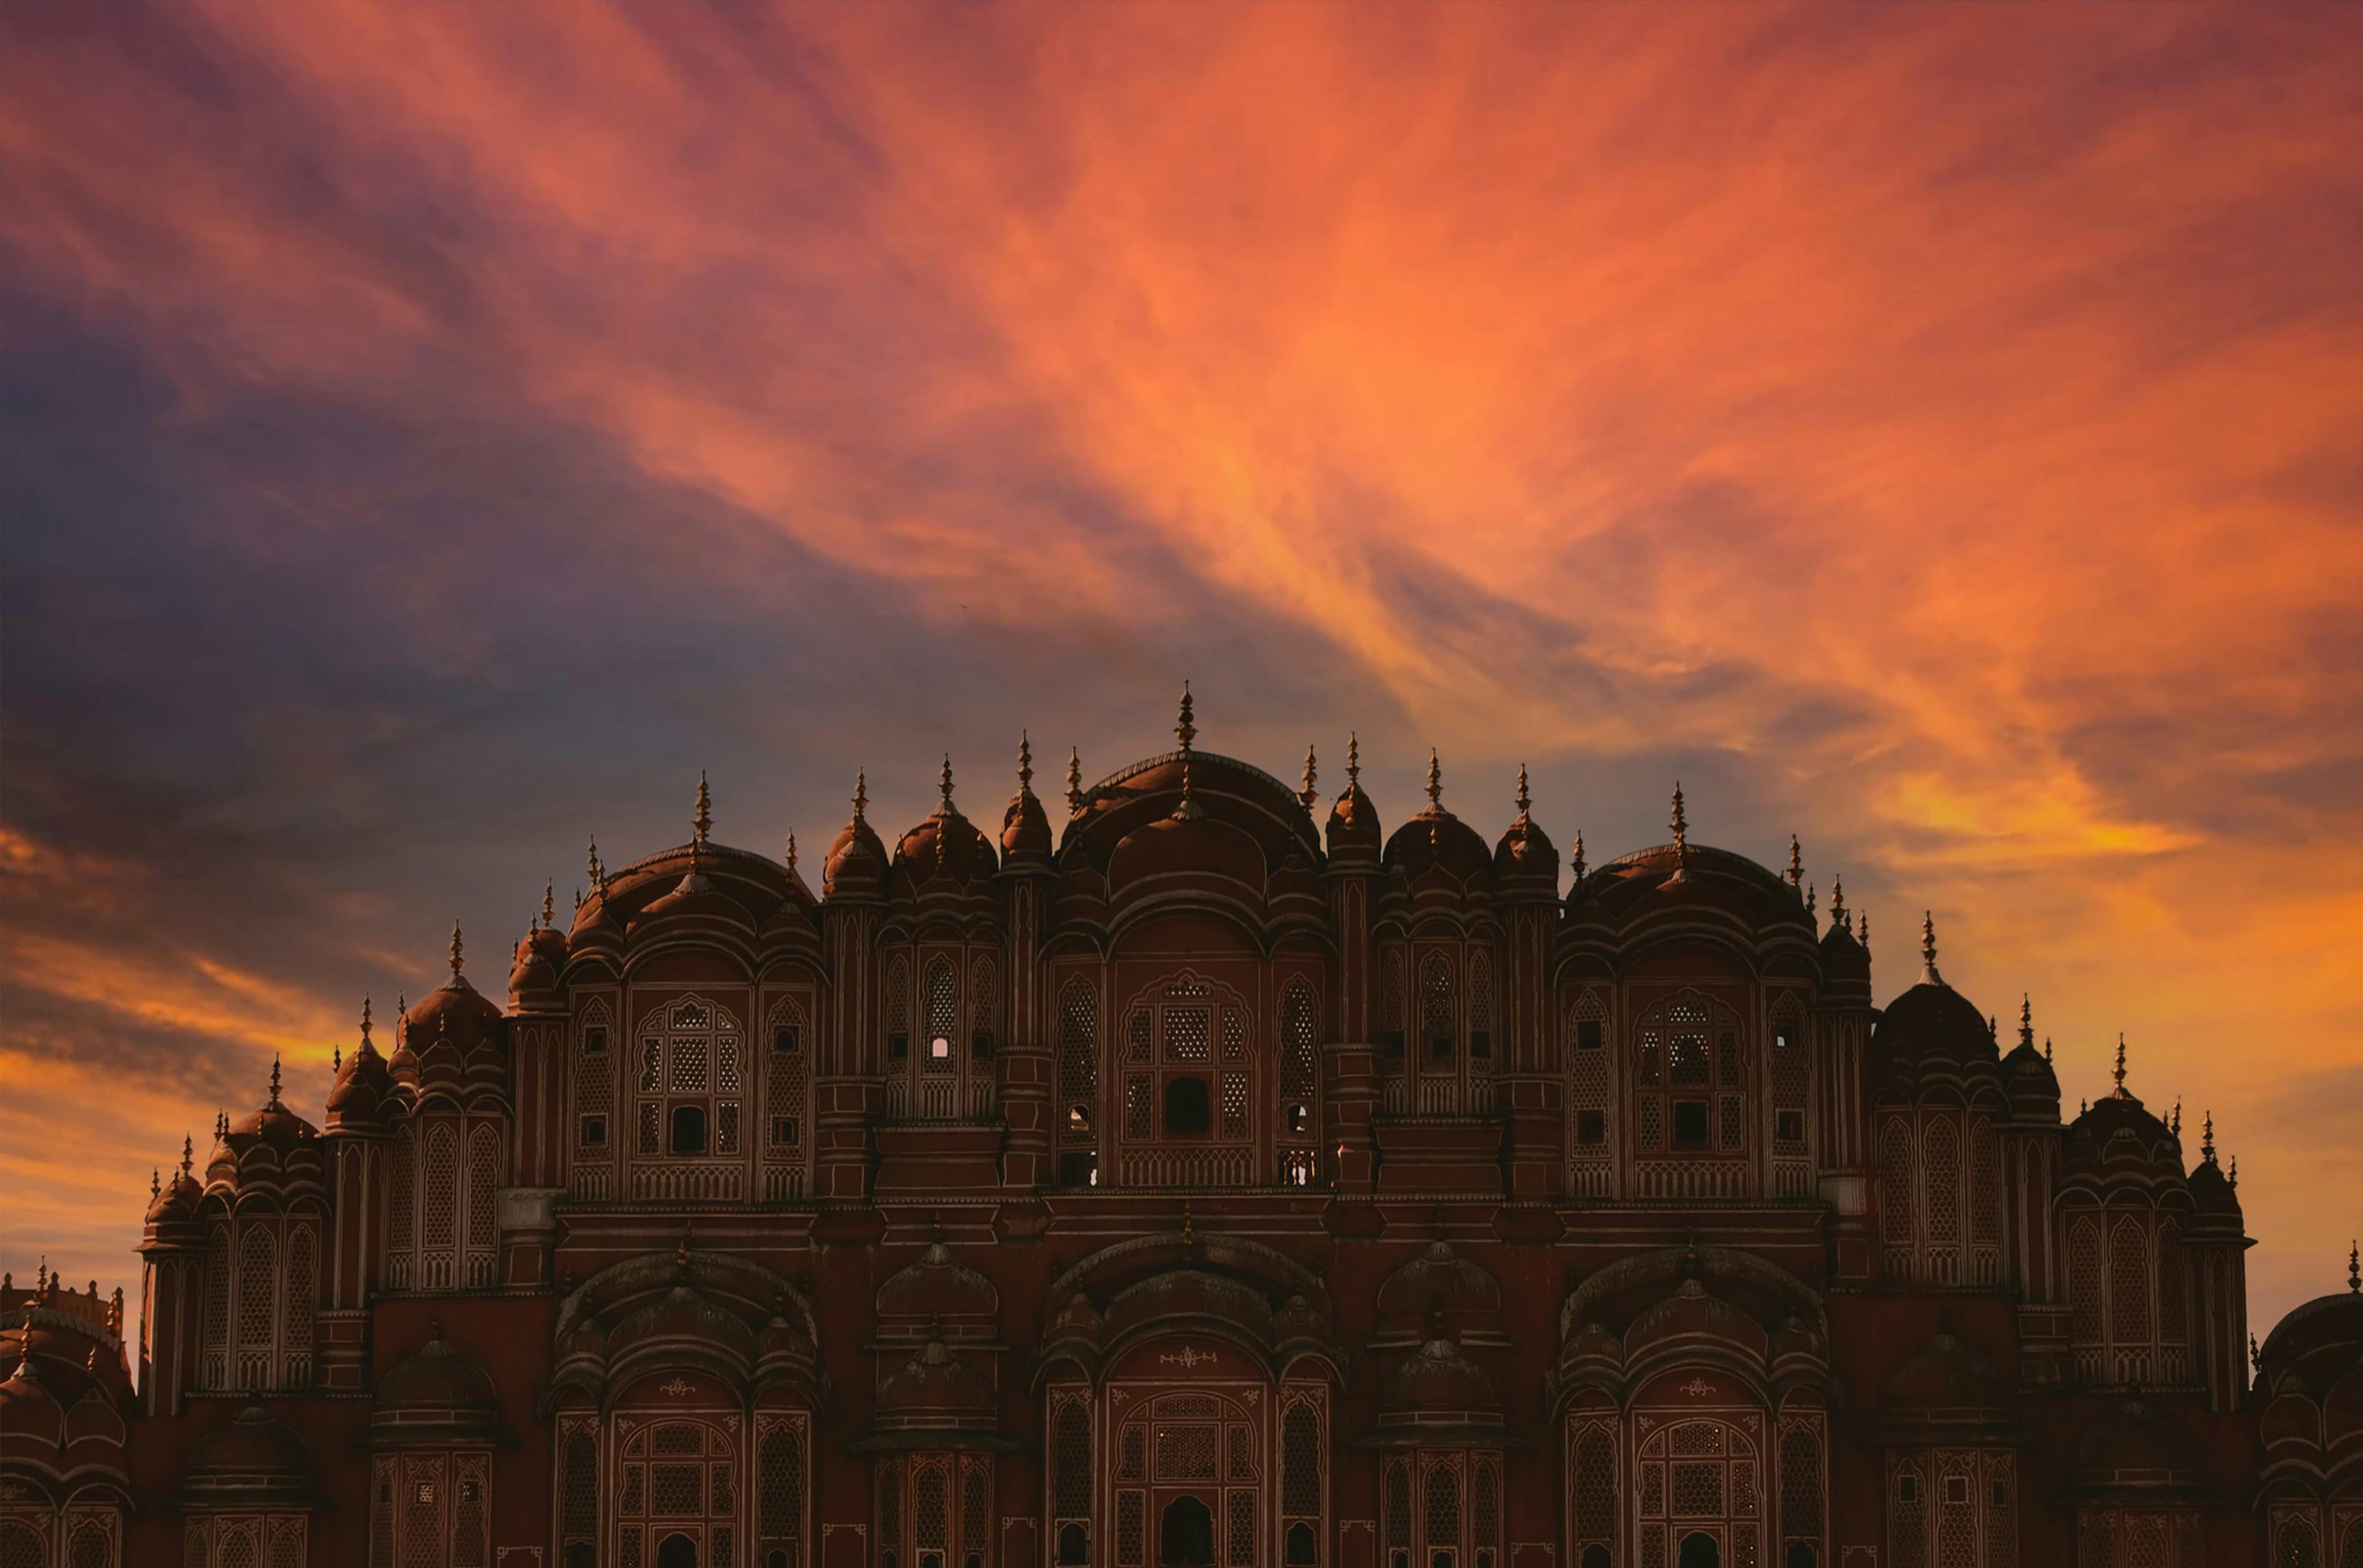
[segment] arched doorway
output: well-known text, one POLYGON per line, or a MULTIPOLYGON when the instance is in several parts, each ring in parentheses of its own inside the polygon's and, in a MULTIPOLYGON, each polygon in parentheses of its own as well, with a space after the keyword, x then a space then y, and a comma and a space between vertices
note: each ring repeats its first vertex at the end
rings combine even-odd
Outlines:
POLYGON ((1703 1531, 1693 1531, 1682 1537, 1678 1561, 1679 1568, 1721 1568, 1720 1549, 1715 1537, 1703 1531))
POLYGON ((696 1543, 686 1534, 673 1533, 661 1538, 656 1558, 657 1568, 698 1568, 699 1559, 696 1543))
POLYGON ((1205 1501, 1194 1496, 1186 1494, 1175 1497, 1163 1507, 1159 1521, 1158 1562, 1161 1568, 1212 1568, 1215 1562, 1213 1514, 1205 1501))

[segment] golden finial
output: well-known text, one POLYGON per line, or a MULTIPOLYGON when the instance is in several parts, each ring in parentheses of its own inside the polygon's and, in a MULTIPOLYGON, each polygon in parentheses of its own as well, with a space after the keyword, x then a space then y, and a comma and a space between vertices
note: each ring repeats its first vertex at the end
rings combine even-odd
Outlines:
POLYGON ((1300 802, 1308 814, 1312 813, 1317 798, 1317 762, 1315 747, 1309 743, 1303 775, 1303 786, 1299 795, 1300 802))
POLYGON ((2120 1029, 2114 1066, 2113 1073, 2117 1093, 2124 1095, 2126 1074, 2126 1049, 2123 1031, 2120 1029))
POLYGON ((1923 944, 1924 970, 1921 984, 1942 984, 1941 975, 1936 966, 1937 945, 1933 925, 1933 911, 1924 911, 1923 944))
POLYGON ((604 897, 606 888, 606 874, 601 861, 594 836, 590 840, 587 857, 587 875, 592 887, 604 897))
POLYGON ((365 1047, 371 1040, 372 1022, 371 997, 365 993, 361 1018, 360 1030, 365 1047))
POLYGON ((1805 907, 1810 922, 1814 919, 1816 913, 1817 892, 1814 884, 1808 881, 1805 893, 1805 907))
POLYGON ((795 831, 791 828, 786 835, 785 852, 785 866, 793 876, 796 872, 798 853, 795 831))
POLYGON ((705 771, 701 770, 693 818, 694 836, 693 842, 694 848, 702 848, 707 843, 711 826, 710 795, 705 771))
POLYGON ((2019 1025, 2019 1039, 2022 1049, 2032 1050, 2034 1034, 2031 1019, 2031 994, 2023 992, 2021 1016, 2019 1025))
POLYGON ((1866 957, 1869 955, 1867 910, 1857 914, 1857 940, 1864 951, 1866 957))
POLYGON ((1518 810, 1518 821, 1522 826, 1530 820, 1530 797, 1527 767, 1523 762, 1519 766, 1515 801, 1518 810))
POLYGON ((1189 753, 1185 751, 1182 756, 1181 784, 1181 799, 1173 815, 1178 819, 1194 818, 1204 815, 1204 809, 1197 806, 1193 797, 1193 777, 1192 762, 1189 753))
POLYGON ((942 802, 942 809, 948 814, 954 809, 952 801, 953 783, 952 769, 948 751, 944 756, 939 779, 939 786, 942 802))
POLYGON ((454 981, 460 978, 464 963, 462 935, 460 923, 455 919, 449 948, 449 965, 454 981))
POLYGON ((151 1200, 161 1195, 161 1173, 160 1168, 151 1168, 151 1200))
POLYGON ((2202 1152, 2203 1162, 2213 1163, 2215 1160, 2215 1151, 2212 1120, 2212 1108, 2203 1112, 2202 1152))
POLYGON ((1359 788, 1359 742, 1358 732, 1349 731, 1349 747, 1347 771, 1349 793, 1359 788))
POLYGON ((280 1056, 274 1052, 274 1060, 272 1071, 269 1088, 269 1104, 274 1107, 280 1103, 282 1084, 282 1068, 280 1056))
POLYGON ((2253 1369, 2261 1370, 2261 1357, 2256 1335, 2250 1332, 2248 1349, 2253 1369))
POLYGON ((1430 766, 1427 774, 1426 793, 1431 803, 1431 810, 1440 810, 1441 778, 1439 759, 1436 749, 1432 747, 1430 766))
POLYGON ((2236 1153, 2230 1157, 2227 1177, 2228 1184, 2235 1189, 2238 1184, 2238 1169, 2236 1153))
POLYGON ((1576 831, 1571 861, 1571 875, 1574 882, 1581 882, 1586 873, 1585 853, 1582 834, 1580 828, 1576 831))
POLYGON ((2051 1038, 2047 1036, 2045 1040, 2044 1053, 2047 1065, 2052 1065, 2054 1062, 2053 1043, 2051 1038))
POLYGON ((546 928, 554 928, 554 880, 546 882, 545 897, 541 911, 541 925, 546 928))
POLYGON ((1673 788, 1670 822, 1679 859, 1686 859, 1687 851, 1684 795, 1678 779, 1673 788))
POLYGON ((1834 876, 1833 893, 1831 907, 1834 929, 1846 929, 1850 926, 1846 908, 1843 891, 1842 873, 1834 876))
POLYGON ((2349 1278, 2350 1294, 2363 1294, 2363 1251, 2355 1240, 2350 1240, 2349 1278))
POLYGON ((1021 795, 1031 795, 1030 784, 1033 774, 1030 751, 1030 733, 1021 729, 1020 763, 1018 773, 1021 787, 1021 795))
POLYGON ((1083 806, 1082 778, 1078 748, 1071 748, 1071 756, 1067 777, 1067 799, 1071 816, 1080 812, 1083 806))
POLYGON ((856 791, 852 800, 854 810, 854 820, 859 823, 864 820, 868 800, 866 790, 866 772, 858 771, 856 791))
POLYGON ((1803 870, 1801 846, 1797 836, 1792 833, 1790 855, 1786 876, 1793 891, 1801 891, 1803 883, 1803 870))
POLYGON ((1179 718, 1174 731, 1180 742, 1180 750, 1185 753, 1191 751, 1197 730, 1193 718, 1193 705, 1189 682, 1185 679, 1184 688, 1180 703, 1179 718))
POLYGON ((183 1176, 188 1176, 193 1169, 194 1158, 194 1149, 193 1137, 184 1132, 184 1143, 181 1169, 183 1176))

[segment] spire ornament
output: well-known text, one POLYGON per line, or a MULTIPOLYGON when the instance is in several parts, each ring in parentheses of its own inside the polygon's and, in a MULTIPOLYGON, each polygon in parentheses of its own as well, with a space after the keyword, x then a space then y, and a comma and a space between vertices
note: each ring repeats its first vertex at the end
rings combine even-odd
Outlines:
POLYGON ((852 799, 855 822, 860 823, 865 821, 868 800, 866 790, 866 772, 858 770, 856 790, 852 799))
POLYGON ((540 914, 541 925, 545 928, 554 928, 554 880, 546 881, 545 897, 540 914))
POLYGON ((1586 874, 1585 852, 1581 830, 1579 828, 1576 833, 1570 865, 1572 880, 1579 884, 1586 874))
POLYGON ((1359 792, 1359 744, 1358 732, 1349 731, 1349 745, 1347 773, 1348 783, 1348 793, 1359 792))
POLYGON ((279 1053, 275 1053, 269 1085, 269 1104, 272 1106, 276 1106, 280 1104, 282 1089, 282 1061, 279 1053))
POLYGON ((2113 1074, 2117 1098, 2128 1097, 2124 1086, 2126 1075, 2126 1050, 2124 1034, 2120 1029, 2113 1074))
POLYGON ((797 873, 798 851, 795 830, 792 828, 787 832, 785 845, 785 865, 792 876, 797 873))
POLYGON ((1309 816, 1313 811, 1317 798, 1317 762, 1315 746, 1309 743, 1304 762, 1302 788, 1297 796, 1309 816))
POLYGON ((1800 842, 1796 835, 1792 832, 1790 856, 1786 873, 1786 877, 1792 887, 1792 893, 1802 893, 1803 873, 1800 842))
POLYGON ((2351 1294, 2363 1294, 2363 1247, 2351 1239, 2350 1243, 2349 1275, 2349 1288, 2351 1294))
POLYGON ((1677 854, 1678 862, 1687 862, 1687 835, 1683 792, 1678 779, 1672 793, 1670 824, 1677 854))
POLYGON ((1030 796, 1033 773, 1031 764, 1030 734, 1022 728, 1018 773, 1021 795, 1030 796))
POLYGON ((953 803, 953 773, 948 751, 944 754, 939 779, 942 815, 951 815, 955 809, 953 803))
POLYGON ((1805 910, 1810 923, 1814 922, 1816 916, 1816 904, 1817 893, 1814 883, 1808 882, 1805 892, 1805 910))
POLYGON ((460 977, 464 963, 462 934, 460 923, 455 919, 449 948, 449 964, 453 981, 458 982, 460 977))
POLYGON ((2044 1054, 2047 1066, 2054 1065, 2053 1043, 2050 1037, 2046 1036, 2044 1046, 2044 1054))
POLYGON ((2213 1164, 2216 1159, 2212 1118, 2212 1108, 2203 1112, 2202 1124, 2202 1155, 2203 1163, 2213 1164))
POLYGON ((705 772, 701 770, 693 817, 693 851, 703 850, 708 842, 712 819, 710 808, 710 794, 705 772))
POLYGON ((1430 765, 1427 773, 1426 793, 1431 803, 1430 808, 1431 812, 1440 811, 1441 778, 1438 753, 1432 746, 1430 765))
POLYGON ((2174 1104, 2169 1122, 2169 1129, 2179 1141, 2180 1133, 2181 1120, 2181 1102, 2179 1096, 2174 1104))
POLYGON ((1868 919, 1867 911, 1858 912, 1856 935, 1858 943, 1863 948, 1866 958, 1869 956, 1868 919))
POLYGON ((1841 874, 1834 876, 1833 894, 1830 908, 1834 929, 1845 930, 1850 926, 1845 904, 1841 874))
POLYGON ((1518 823, 1522 828, 1529 823, 1531 800, 1526 765, 1522 762, 1518 771, 1515 801, 1518 811, 1518 823))
POLYGON ((1078 749, 1071 748, 1071 756, 1067 777, 1067 800, 1071 814, 1079 814, 1083 807, 1082 777, 1078 749))
POLYGON ((1174 731, 1180 742, 1180 750, 1185 754, 1192 751, 1197 730, 1193 718, 1193 704, 1189 683, 1185 678, 1184 688, 1180 701, 1179 717, 1174 731))
POLYGON ((1938 985, 1945 984, 1936 966, 1937 944, 1933 924, 1933 911, 1924 911, 1924 920, 1922 951, 1924 960, 1924 967, 1921 984, 1938 985))
POLYGON ((2021 1015, 2019 1024, 2019 1042, 2022 1049, 2032 1051, 2034 1036, 2031 1019, 2031 994, 2023 992, 2021 1015))
POLYGON ((594 835, 590 840, 587 861, 587 873, 590 883, 598 895, 604 897, 606 892, 606 873, 601 861, 594 835))
POLYGON ((194 1149, 193 1137, 185 1133, 181 1167, 183 1177, 189 1177, 193 1170, 194 1159, 194 1149))

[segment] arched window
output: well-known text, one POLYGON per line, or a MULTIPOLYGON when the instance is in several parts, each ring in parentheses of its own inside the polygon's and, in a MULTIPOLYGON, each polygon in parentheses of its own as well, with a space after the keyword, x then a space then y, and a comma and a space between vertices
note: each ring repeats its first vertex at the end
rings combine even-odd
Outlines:
POLYGON ((243 1226, 239 1249, 237 1363, 239 1387, 257 1389, 273 1386, 272 1366, 276 1321, 276 1298, 279 1294, 273 1238, 266 1225, 251 1221, 243 1226))
POLYGON ((1410 1568, 1413 1540, 1413 1528, 1410 1472, 1406 1462, 1395 1462, 1387 1465, 1383 1484, 1382 1510, 1383 1537, 1388 1568, 1410 1568))
POLYGON ((952 967, 949 961, 939 956, 929 962, 925 973, 925 1062, 927 1072, 950 1071, 958 1031, 958 1000, 952 967))
MULTIPOLYGON (((1686 991, 1656 1003, 1643 1013, 1635 1032, 1636 1147, 1645 1161, 1666 1156, 1718 1157, 1729 1163, 1747 1151, 1747 1121, 1737 1015, 1729 1007, 1698 991, 1686 991)), ((1643 1195, 1662 1195, 1644 1173, 1643 1195)), ((1692 1184, 1682 1190, 1701 1196, 1692 1184)), ((1736 1186, 1725 1195, 1742 1195, 1736 1186)))
POLYGON ((1094 1476, 1087 1396, 1080 1390, 1061 1390, 1053 1396, 1049 1491, 1058 1562, 1070 1568, 1088 1562, 1094 1476))
POLYGON ((998 1024, 998 988, 993 960, 981 954, 971 964, 970 1028, 971 1051, 973 1060, 990 1061, 994 1053, 998 1024))
POLYGON ((2153 1283, 2146 1229, 2141 1220, 2127 1215, 2117 1219, 2111 1232, 2109 1278, 2111 1337, 2118 1355, 2113 1375, 2116 1381, 2143 1381, 2147 1379, 2146 1352, 2151 1339, 2150 1296, 2153 1283), (2138 1358, 2143 1365, 2136 1371, 2129 1358, 2138 1358))
POLYGON ((308 1383, 317 1288, 316 1247, 314 1229, 306 1223, 289 1228, 283 1334, 286 1351, 284 1385, 294 1387, 308 1383))
POLYGON ((707 1151, 705 1113, 702 1106, 693 1104, 676 1105, 671 1110, 670 1123, 669 1152, 677 1157, 703 1156, 707 1151))
POLYGON ((2086 1376, 2099 1376, 2098 1349, 2102 1340, 2102 1269, 2098 1227, 2091 1218, 2079 1218, 2069 1225, 2068 1253, 2069 1289, 2072 1336, 2077 1345, 2093 1347, 2094 1356, 2086 1376))
POLYGON ((1208 1084, 1203 1077, 1178 1076, 1169 1080, 1165 1085, 1163 1126, 1168 1136, 1194 1136, 1207 1133, 1213 1125, 1208 1084))
POLYGON ((1574 1533, 1578 1543, 1596 1543, 1603 1553, 1613 1546, 1616 1536, 1615 1442, 1607 1424, 1588 1422, 1577 1432, 1573 1446, 1574 1473, 1572 1490, 1574 1533))
POLYGON ((1379 1031, 1382 1058, 1398 1064, 1406 1054, 1406 991, 1403 956, 1399 947, 1390 944, 1382 952, 1379 1031))
POLYGON ((1924 1124, 1925 1218, 1922 1229, 1926 1238, 1929 1280, 1937 1284, 1960 1284, 1959 1255, 1961 1168, 1961 1145, 1956 1115, 1948 1111, 1931 1114, 1924 1124))
POLYGON ((494 1284, 496 1269, 494 1251, 497 1243, 495 1197, 502 1182, 502 1147, 499 1132, 492 1123, 478 1121, 469 1135, 467 1245, 470 1251, 469 1283, 475 1286, 494 1284))
MULTIPOLYGON (((734 1157, 740 1153, 741 1122, 745 1087, 745 1047, 740 1022, 729 1011, 692 995, 649 1013, 641 1022, 636 1152, 646 1159, 734 1157)), ((657 1171, 646 1173, 648 1181, 680 1181, 687 1178, 657 1171)))
POLYGON ((767 1540, 793 1540, 800 1538, 804 1504, 804 1451, 802 1431, 789 1421, 778 1420, 763 1428, 759 1442, 759 1529, 767 1540))
POLYGON ((1212 1568, 1215 1562, 1213 1516, 1206 1503, 1196 1496, 1184 1494, 1165 1506, 1159 1520, 1158 1562, 1161 1568, 1212 1568))
POLYGON ((1458 1008, 1451 964, 1442 952, 1430 952, 1422 962, 1420 987, 1420 1036, 1423 1059, 1430 1062, 1447 1062, 1458 1054, 1458 1008))
POLYGON ((884 975, 884 1007, 887 1057, 890 1062, 908 1059, 910 1044, 910 977, 907 962, 899 955, 890 961, 884 975))
POLYGON ((1469 1019, 1469 1054, 1472 1062, 1489 1062, 1493 1053, 1494 984, 1490 955, 1480 948, 1472 953, 1470 962, 1469 1019))
POLYGON ((1781 1429, 1779 1451, 1781 1515, 1778 1526, 1781 1538, 1789 1543, 1784 1563, 1803 1551, 1805 1562, 1812 1562, 1818 1553, 1824 1531, 1823 1445, 1819 1427, 1810 1418, 1784 1418, 1781 1429))
POLYGON ((1063 1186, 1091 1185, 1096 1178, 1096 1129, 1099 1114, 1097 1060, 1098 1053, 1096 993, 1086 978, 1071 979, 1059 995, 1058 1087, 1060 1109, 1056 1118, 1059 1148, 1059 1180, 1063 1186))
POLYGON ((1309 1403, 1291 1405, 1283 1420, 1281 1510, 1283 1517, 1315 1518, 1323 1510, 1320 1479, 1321 1444, 1318 1416, 1309 1403))

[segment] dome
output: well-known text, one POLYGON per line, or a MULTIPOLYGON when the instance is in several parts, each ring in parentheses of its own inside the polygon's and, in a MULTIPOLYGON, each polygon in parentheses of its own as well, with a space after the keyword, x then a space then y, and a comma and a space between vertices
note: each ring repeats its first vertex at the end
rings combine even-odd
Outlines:
POLYGON ((879 1384, 876 1412, 881 1425, 942 1427, 989 1427, 994 1423, 996 1401, 993 1387, 983 1374, 952 1353, 940 1340, 932 1340, 879 1384))
POLYGON ((942 775, 942 803, 935 813, 904 835, 894 851, 891 871, 903 890, 920 892, 937 883, 949 884, 951 891, 967 892, 980 890, 998 867, 993 844, 953 805, 950 764, 947 758, 942 775))
POLYGON ((2127 1489, 2188 1491, 2197 1484, 2200 1467, 2191 1439, 2177 1425, 2157 1410, 2138 1401, 2127 1402, 2096 1422, 2079 1445, 2074 1480, 2079 1490, 2104 1489, 2120 1492, 2127 1489))
POLYGON ((1108 859, 1107 882, 1111 900, 1126 892, 1178 878, 1202 884, 1215 880, 1236 884, 1259 899, 1264 895, 1267 869, 1263 850, 1249 834, 1201 810, 1193 810, 1195 802, 1186 799, 1174 814, 1148 823, 1122 838, 1108 859))
POLYGON ((878 1289, 874 1305, 880 1317, 952 1319, 993 1317, 999 1310, 999 1295, 989 1278, 957 1260, 940 1241, 929 1244, 921 1258, 889 1277, 878 1289))
POLYGON ((504 1016, 501 1007, 474 989, 461 972, 463 961, 459 929, 455 926, 452 941, 451 979, 407 1011, 404 1042, 417 1051, 425 1043, 447 1037, 463 1051, 500 1026, 504 1016))
MULTIPOLYGON (((1494 871, 1504 889, 1515 886, 1557 897, 1559 864, 1555 845, 1540 825, 1533 822, 1522 805, 1520 816, 1503 834, 1494 851, 1494 871)), ((1520 794, 1524 795, 1524 776, 1522 769, 1520 794)))
POLYGON ((2002 1062, 2001 1070, 2006 1095, 2014 1116, 2020 1119, 2058 1121, 2059 1087, 2050 1061, 2034 1047, 2030 1015, 2023 1003, 2020 1043, 2002 1062))
POLYGON ((686 1341, 705 1348, 721 1349, 744 1360, 750 1360, 754 1344, 754 1333, 738 1314, 707 1297, 692 1284, 679 1284, 654 1303, 633 1313, 610 1335, 609 1353, 617 1358, 635 1346, 659 1341, 686 1341))
POLYGON ((1384 863, 1415 885, 1439 876, 1468 888, 1490 883, 1493 859, 1480 835, 1440 805, 1440 773, 1432 757, 1430 774, 1430 806, 1398 828, 1385 844, 1384 863))
POLYGON ((421 1348, 395 1364, 379 1382, 375 1398, 378 1411, 479 1411, 490 1414, 497 1406, 491 1375, 441 1338, 439 1323, 431 1337, 421 1348))
POLYGON ((1997 1062, 1998 1057, 1987 1020, 1973 1005, 1945 983, 1922 981, 1901 994, 1880 1013, 1871 1035, 1871 1059, 1891 1070, 1911 1073, 1921 1067, 1997 1062))
POLYGON ((1450 1339, 1433 1338, 1399 1363, 1389 1377, 1382 1409, 1390 1415, 1488 1413, 1499 1418, 1500 1398, 1486 1373, 1450 1339))
POLYGON ((2102 1180, 2126 1177, 2150 1182, 2182 1181, 2184 1174, 2179 1138, 2124 1086, 2121 1055, 2117 1088, 2091 1104, 2068 1129, 2062 1174, 2102 1180))
MULTIPOLYGON (((509 992, 513 1006, 527 997, 549 997, 555 992, 567 958, 567 940, 554 926, 537 922, 516 946, 509 979, 509 992)), ((545 919, 554 914, 547 894, 543 914, 545 919)))
POLYGON ((171 1180, 162 1184, 152 1198, 145 1216, 145 1224, 154 1226, 185 1221, 193 1219, 202 1189, 184 1167, 171 1180))
POLYGON ((1879 1401, 1892 1420, 1900 1418, 1924 1422, 1989 1424, 2006 1420, 2014 1395, 1991 1363, 1949 1332, 1940 1332, 1917 1352, 1899 1365, 1881 1385, 1879 1401))
POLYGON ((1005 808, 1000 841, 1005 863, 1024 862, 1048 864, 1053 851, 1052 835, 1044 806, 1031 789, 1030 744, 1021 743, 1020 789, 1005 808))
POLYGON ((387 1101, 398 1093, 389 1062, 378 1053, 372 1040, 370 1008, 365 999, 359 1046, 339 1066, 327 1101, 327 1124, 333 1129, 375 1121, 387 1101))
POLYGON ((866 819, 866 777, 858 775, 854 816, 837 837, 824 862, 824 896, 874 892, 882 879, 888 863, 883 843, 866 819))
POLYGON ((2363 1289, 2351 1287, 2309 1300, 2291 1309, 2268 1334, 2257 1357, 2268 1387, 2278 1386, 2283 1378, 2293 1377, 2316 1392, 2324 1392, 2363 1364, 2363 1289))
MULTIPOLYGON (((1333 856, 1379 855, 1382 843, 1381 828, 1375 806, 1359 786, 1358 780, 1351 780, 1347 789, 1336 797, 1327 819, 1326 835, 1328 852, 1333 856)), ((1358 766, 1349 766, 1349 776, 1359 771, 1358 766)))
POLYGON ((1565 903, 1570 919, 1615 926, 1670 910, 1703 909, 1719 911, 1752 931, 1788 927, 1800 938, 1812 939, 1812 924, 1797 891, 1779 875, 1747 857, 1728 851, 1684 842, 1637 851, 1591 870, 1570 886, 1565 903))
POLYGON ((294 1430, 259 1406, 249 1406, 197 1440, 190 1451, 182 1499, 183 1507, 268 1506, 277 1504, 303 1507, 313 1500, 313 1488, 307 1455, 303 1440, 294 1430))
POLYGON ((2242 1228, 2243 1217, 2235 1190, 2210 1150, 2189 1175, 2188 1184, 2197 1217, 2226 1221, 2235 1233, 2242 1228))

